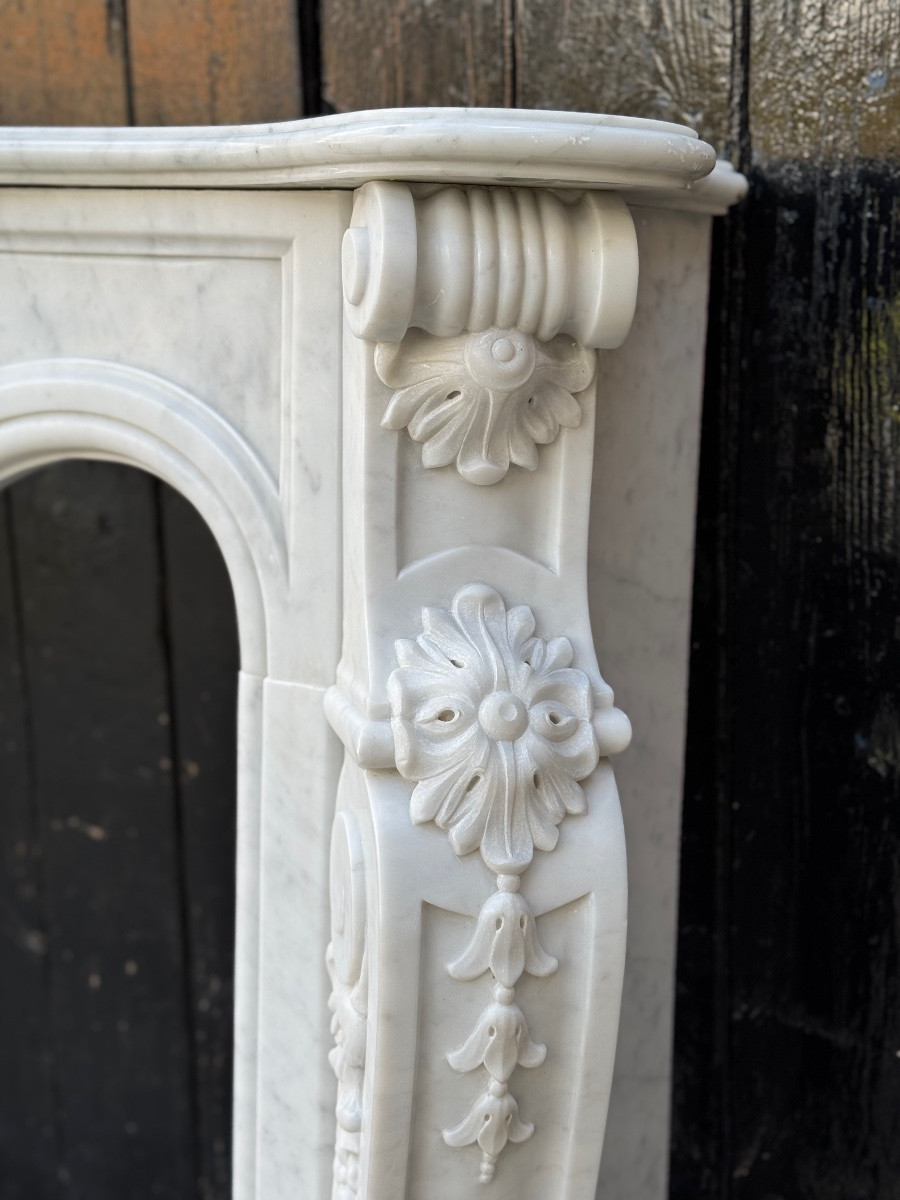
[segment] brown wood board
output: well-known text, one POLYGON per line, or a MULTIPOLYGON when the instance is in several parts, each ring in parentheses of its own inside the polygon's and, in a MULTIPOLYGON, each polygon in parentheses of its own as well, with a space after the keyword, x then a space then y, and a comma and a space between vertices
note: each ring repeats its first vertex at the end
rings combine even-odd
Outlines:
POLYGON ((81 0, 0 0, 0 124, 43 125, 120 125, 129 123, 124 0, 85 3, 81 0))
POLYGON ((325 109, 342 112, 371 108, 403 106, 473 106, 500 107, 513 103, 513 15, 508 0, 462 0, 458 3, 411 4, 394 0, 329 0, 321 9, 322 68, 325 109))
POLYGON ((252 123, 294 119, 301 115, 301 86, 298 41, 297 5, 289 0, 257 0, 252 5, 239 0, 131 0, 128 17, 134 123, 141 125, 174 125, 252 123))

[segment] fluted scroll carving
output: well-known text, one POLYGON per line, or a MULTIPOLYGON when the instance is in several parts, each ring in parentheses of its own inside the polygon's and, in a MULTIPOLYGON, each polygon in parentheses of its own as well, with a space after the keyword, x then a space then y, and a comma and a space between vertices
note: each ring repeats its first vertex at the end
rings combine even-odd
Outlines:
POLYGON ((476 583, 458 591, 450 609, 425 608, 419 637, 395 643, 398 665, 388 681, 397 766, 402 776, 415 783, 410 802, 413 822, 432 822, 446 831, 457 856, 477 851, 497 878, 497 890, 483 902, 470 942, 446 970, 460 982, 491 976, 491 996, 469 1037, 446 1055, 450 1066, 459 1073, 485 1069, 486 1085, 459 1124, 444 1131, 444 1139, 452 1148, 478 1144, 481 1150, 480 1181, 490 1182, 506 1144, 527 1141, 535 1127, 522 1119, 509 1083, 516 1068, 537 1068, 545 1061, 546 1047, 533 1041, 526 1016, 516 1000, 516 987, 524 973, 546 978, 557 970, 558 962, 542 948, 534 909, 521 891, 521 878, 536 850, 553 851, 563 817, 587 810, 581 782, 594 771, 602 754, 621 748, 627 720, 608 704, 596 725, 594 692, 587 674, 572 666, 573 648, 564 636, 546 640, 535 636, 535 617, 526 605, 507 610, 501 596, 492 588, 476 583))
POLYGON ((562 333, 593 349, 619 346, 629 331, 635 308, 638 267, 637 247, 633 221, 623 200, 609 191, 564 197, 542 189, 465 187, 442 187, 425 196, 415 196, 404 183, 371 182, 357 191, 351 223, 343 242, 343 274, 346 312, 353 334, 375 342, 400 342, 410 328, 419 328, 438 337, 453 337, 465 331, 480 332, 495 327, 519 330, 546 343, 562 333))

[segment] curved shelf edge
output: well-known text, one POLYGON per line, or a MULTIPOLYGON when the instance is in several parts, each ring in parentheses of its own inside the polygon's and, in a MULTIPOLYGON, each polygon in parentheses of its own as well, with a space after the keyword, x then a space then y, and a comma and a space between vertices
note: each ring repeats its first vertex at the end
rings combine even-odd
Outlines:
MULTIPOLYGON (((109 187, 263 187, 353 188, 376 178, 416 182, 517 184, 563 188, 594 187, 624 190, 643 203, 677 204, 671 196, 690 195, 686 207, 697 208, 697 181, 717 172, 714 150, 687 127, 642 118, 534 110, 444 109, 385 110, 334 115, 271 125, 165 128, 8 128, 0 131, 0 184, 109 187)), ((720 186, 715 198, 702 199, 700 211, 721 211, 724 193, 720 186)))

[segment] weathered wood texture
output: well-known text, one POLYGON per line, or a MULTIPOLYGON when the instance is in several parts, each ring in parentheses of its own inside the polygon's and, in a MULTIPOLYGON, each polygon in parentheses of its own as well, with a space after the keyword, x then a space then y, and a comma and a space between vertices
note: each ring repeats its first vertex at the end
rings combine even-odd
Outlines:
POLYGON ((128 104, 125 17, 122 0, 105 3, 93 0, 0 0, 0 124, 68 125, 121 124, 128 123, 128 104))
POLYGON ((900 409, 896 393, 900 355, 900 175, 896 4, 880 0, 861 6, 755 1, 741 22, 746 79, 740 118, 742 157, 753 191, 717 236, 702 460, 681 891, 672 1188, 676 1200, 893 1200, 900 1192, 900 818, 900 644, 896 633, 900 603, 900 409))
POLYGON ((234 710, 237 661, 233 605, 222 559, 197 513, 145 475, 108 465, 73 463, 37 473, 4 496, 0 617, 4 638, 2 707, 5 858, 0 954, 4 964, 3 1102, 0 1108, 0 1197, 33 1200, 59 1196, 222 1197, 228 1195, 234 883, 234 710))
POLYGON ((625 113, 689 124, 722 150, 728 134, 733 13, 731 0, 709 0, 701 6, 688 0, 646 0, 625 4, 610 0, 569 0, 560 4, 537 0, 517 0, 515 15, 515 60, 516 104, 524 107, 625 113))
POLYGON ((814 168, 838 161, 896 162, 900 156, 900 81, 897 70, 900 42, 900 7, 891 0, 866 0, 865 4, 831 3, 826 0, 751 0, 747 20, 748 62, 746 113, 755 161, 767 167, 797 160, 814 168))
POLYGON ((144 1190, 183 1192, 191 1176, 189 1105, 190 1048, 185 1029, 178 867, 165 656, 158 629, 159 585, 152 484, 136 474, 121 480, 84 465, 67 468, 69 485, 63 495, 51 471, 20 485, 12 495, 34 760, 34 802, 39 820, 49 947, 49 1018, 54 1037, 58 1123, 64 1154, 57 1171, 76 1194, 129 1189, 131 1178, 144 1176, 144 1190), (116 1070, 97 1071, 96 1063, 115 1064, 116 1070))
POLYGON ((733 14, 731 0, 712 0, 700 8, 683 0, 646 0, 627 6, 611 0, 570 0, 562 5, 541 0, 463 0, 450 4, 410 4, 393 0, 328 0, 322 6, 322 76, 327 108, 338 111, 397 105, 513 105, 521 107, 616 112, 686 122, 722 146, 728 133, 733 14))
POLYGON ((41 837, 33 801, 33 771, 28 684, 23 659, 19 577, 13 550, 12 512, 8 500, 0 497, 3 518, 0 524, 0 778, 3 831, 0 841, 0 988, 2 992, 3 1033, 0 1037, 0 1059, 5 1085, 0 1090, 0 1161, 6 1181, 0 1190, 5 1200, 22 1200, 54 1194, 61 1147, 56 1122, 54 1044, 47 1011, 49 973, 46 909, 41 858, 41 837))
POLYGON ((194 1133, 200 1152, 198 1179, 203 1200, 229 1195, 234 931, 235 802, 237 638, 230 584, 222 555, 199 516, 180 495, 160 485, 157 490, 163 585, 163 612, 168 655, 173 768, 178 797, 183 918, 189 1027, 193 1044, 194 1133))
POLYGON ((511 0, 459 0, 452 3, 410 3, 394 0, 326 0, 321 6, 322 70, 324 105, 330 112, 401 106, 507 106, 514 103, 515 83, 513 68, 514 11, 511 0))
POLYGON ((301 115, 300 61, 298 51, 296 6, 280 0, 257 0, 251 5, 242 0, 143 0, 129 5, 128 24, 134 122, 143 125, 228 124, 294 119, 301 115))
POLYGON ((303 114, 299 24, 314 30, 312 7, 286 0, 257 0, 251 5, 234 0, 39 0, 0 0, 0 124, 82 125, 248 123, 293 119, 303 114))

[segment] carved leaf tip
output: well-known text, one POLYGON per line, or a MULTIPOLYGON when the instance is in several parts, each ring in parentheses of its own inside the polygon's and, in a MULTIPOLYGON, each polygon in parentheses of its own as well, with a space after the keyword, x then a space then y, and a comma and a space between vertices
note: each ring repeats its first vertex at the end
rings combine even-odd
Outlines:
POLYGON ((472 1108, 460 1124, 443 1132, 444 1142, 454 1148, 461 1148, 477 1142, 482 1149, 496 1159, 509 1142, 522 1143, 533 1135, 534 1125, 520 1121, 517 1102, 506 1090, 506 1085, 493 1081, 488 1089, 479 1096, 472 1108))
POLYGON ((538 939, 535 918, 527 901, 518 892, 497 892, 490 896, 480 911, 475 932, 468 946, 461 956, 447 967, 448 973, 457 980, 473 980, 489 970, 504 987, 514 987, 525 970, 535 977, 546 977, 557 970, 558 960, 543 950, 538 939))
POLYGON ((446 1056, 450 1066, 460 1073, 469 1072, 483 1065, 494 1079, 507 1083, 517 1065, 532 1069, 542 1064, 546 1057, 546 1046, 532 1042, 524 1014, 517 1004, 494 1002, 484 1010, 476 1027, 462 1046, 446 1056))

